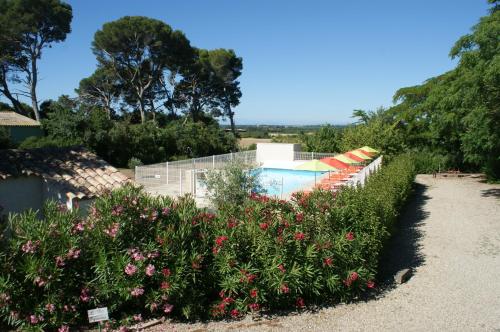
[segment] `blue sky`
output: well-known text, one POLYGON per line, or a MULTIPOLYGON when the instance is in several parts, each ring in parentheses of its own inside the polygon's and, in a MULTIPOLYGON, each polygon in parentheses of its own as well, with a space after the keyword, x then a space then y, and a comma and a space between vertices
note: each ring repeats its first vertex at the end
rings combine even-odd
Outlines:
POLYGON ((467 33, 480 17, 486 15, 488 6, 485 0, 426 0, 412 1, 390 0, 373 1, 363 0, 351 1, 329 0, 247 0, 74 0, 69 2, 73 8, 72 32, 65 42, 45 50, 40 66, 39 99, 57 98, 61 94, 73 95, 79 81, 94 71, 96 62, 90 48, 94 33, 105 23, 127 15, 143 15, 163 20, 174 28, 183 30, 194 46, 202 48, 231 48, 243 58, 244 68, 240 81, 243 94, 240 105, 235 109, 237 124, 297 124, 348 123, 353 109, 373 110, 381 106, 391 106, 393 93, 400 87, 418 84, 431 77, 453 68, 455 64, 448 56, 450 48, 459 37, 467 33))

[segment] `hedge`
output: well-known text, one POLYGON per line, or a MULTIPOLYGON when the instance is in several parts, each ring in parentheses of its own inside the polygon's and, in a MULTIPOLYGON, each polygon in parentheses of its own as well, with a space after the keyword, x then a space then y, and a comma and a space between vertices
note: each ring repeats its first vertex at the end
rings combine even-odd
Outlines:
POLYGON ((315 191, 309 195, 297 194, 288 202, 252 194, 241 206, 219 211, 217 215, 196 207, 194 201, 188 197, 173 200, 166 197, 154 198, 131 186, 112 192, 97 200, 86 219, 53 203, 45 205, 44 219, 38 219, 36 213, 29 212, 13 216, 8 221, 9 235, 3 236, 0 273, 0 319, 10 326, 28 330, 54 330, 67 331, 69 327, 85 325, 87 309, 107 306, 114 325, 127 325, 146 318, 164 315, 186 319, 217 317, 240 317, 247 312, 278 308, 301 308, 308 304, 350 300, 374 286, 379 256, 402 207, 410 194, 415 173, 410 156, 399 156, 370 178, 365 188, 345 188, 336 194, 325 191, 315 191))

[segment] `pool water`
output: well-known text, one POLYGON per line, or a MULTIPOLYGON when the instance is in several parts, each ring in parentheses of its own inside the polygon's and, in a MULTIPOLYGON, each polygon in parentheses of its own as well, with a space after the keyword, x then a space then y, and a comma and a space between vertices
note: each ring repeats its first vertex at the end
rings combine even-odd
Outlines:
POLYGON ((313 185, 315 181, 315 177, 319 182, 319 177, 326 172, 319 172, 298 170, 267 168, 262 168, 253 171, 258 175, 261 184, 266 191, 266 195, 281 197, 282 194, 286 195, 298 190, 307 185, 313 185))

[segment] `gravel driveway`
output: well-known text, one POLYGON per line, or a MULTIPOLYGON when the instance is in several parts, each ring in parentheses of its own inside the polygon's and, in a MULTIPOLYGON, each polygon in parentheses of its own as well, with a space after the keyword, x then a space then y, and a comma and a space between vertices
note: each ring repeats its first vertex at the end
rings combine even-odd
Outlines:
POLYGON ((399 230, 391 244, 390 249, 384 260, 380 279, 382 284, 380 293, 366 301, 323 308, 313 312, 292 313, 254 320, 249 316, 240 321, 189 324, 168 322, 149 328, 147 332, 160 331, 374 331, 500 331, 500 186, 485 184, 474 178, 435 178, 425 175, 418 175, 416 194, 403 215, 399 230), (396 287, 389 282, 397 270, 412 266, 414 273, 408 282, 396 287))

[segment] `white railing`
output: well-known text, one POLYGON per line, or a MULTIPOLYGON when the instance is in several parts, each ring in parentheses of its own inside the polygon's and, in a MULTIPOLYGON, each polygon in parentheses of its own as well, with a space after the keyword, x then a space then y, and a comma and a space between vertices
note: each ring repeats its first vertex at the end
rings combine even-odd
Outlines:
POLYGON ((143 185, 146 190, 152 193, 173 196, 180 196, 188 193, 196 195, 196 191, 197 183, 196 178, 198 174, 211 169, 223 169, 227 163, 232 161, 251 166, 256 166, 256 150, 238 152, 183 160, 159 163, 150 165, 138 166, 135 169, 135 180, 138 184, 143 185))
POLYGON ((333 157, 339 154, 337 153, 329 153, 309 152, 301 152, 297 151, 295 152, 294 153, 294 160, 308 160, 319 159, 329 157, 333 157))
POLYGON ((348 185, 355 186, 359 185, 364 186, 369 176, 378 171, 382 164, 382 156, 379 156, 378 158, 373 161, 368 165, 362 169, 351 178, 348 185))

